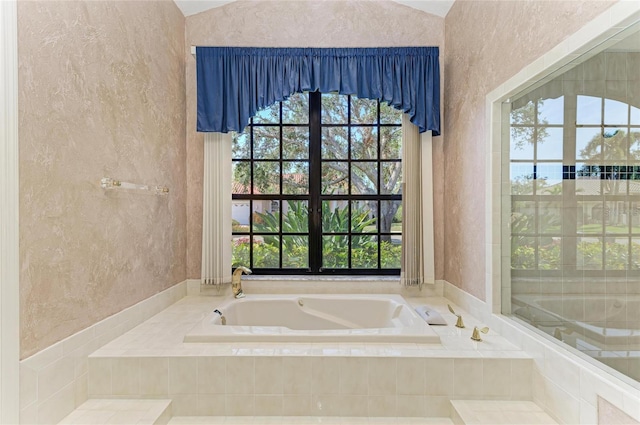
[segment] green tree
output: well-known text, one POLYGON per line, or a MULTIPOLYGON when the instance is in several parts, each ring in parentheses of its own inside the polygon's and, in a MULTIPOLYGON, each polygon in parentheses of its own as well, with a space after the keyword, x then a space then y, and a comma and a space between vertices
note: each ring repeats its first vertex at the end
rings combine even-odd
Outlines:
MULTIPOLYGON (((579 176, 604 175, 602 190, 603 194, 618 195, 625 192, 623 179, 621 174, 623 165, 615 165, 615 161, 624 163, 628 160, 635 162, 640 161, 640 131, 635 131, 628 134, 623 130, 616 130, 612 132, 603 131, 601 135, 595 135, 579 153, 581 158, 597 165, 584 165, 578 172, 579 176), (602 164, 612 164, 603 169, 602 164)), ((611 202, 612 209, 609 213, 609 224, 615 225, 620 224, 624 203, 618 202, 611 202)))
MULTIPOLYGON (((352 127, 351 158, 370 161, 352 163, 351 184, 353 194, 369 194, 377 192, 378 176, 380 172, 380 194, 400 193, 402 167, 400 162, 386 162, 378 171, 377 127, 352 127)), ((349 114, 347 95, 322 95, 322 123, 345 124, 345 126, 325 127, 322 137, 322 154, 325 159, 349 159, 349 149, 347 129, 349 114)), ((304 194, 308 189, 308 178, 300 178, 296 176, 308 176, 309 170, 304 162, 286 161, 282 171, 278 162, 257 162, 254 171, 254 193, 269 194, 279 192, 279 173, 283 173, 283 194, 304 194)), ((322 193, 346 194, 349 175, 348 162, 326 161, 323 167, 322 193)), ((280 145, 276 127, 255 127, 253 145, 253 159, 278 159, 280 145)), ((291 160, 308 158, 309 146, 308 132, 298 127, 285 127, 283 129, 283 159, 291 160)), ((282 124, 299 124, 308 123, 308 95, 295 94, 282 104, 282 124)), ((400 158, 402 135, 400 127, 383 127, 380 136, 380 159, 400 158)), ((377 104, 376 100, 358 99, 354 97, 352 101, 351 123, 374 123, 377 119, 377 104)), ((379 212, 377 202, 369 202, 368 207, 373 216, 378 216, 381 232, 389 233, 400 204, 395 202, 383 202, 379 212)), ((246 129, 244 133, 233 135, 233 150, 235 159, 250 159, 251 141, 246 129)), ((248 163, 235 162, 233 179, 248 191, 251 181, 251 172, 248 163)), ((276 103, 258 113, 254 120, 255 124, 278 123, 280 115, 280 104, 276 103)), ((383 103, 379 106, 381 123, 396 123, 400 121, 401 112, 383 103)))
POLYGON ((521 107, 512 110, 510 115, 511 121, 511 147, 515 149, 521 150, 525 148, 527 144, 543 143, 548 135, 545 125, 548 125, 548 121, 541 117, 541 108, 544 104, 544 99, 540 99, 536 101, 530 101, 521 107))

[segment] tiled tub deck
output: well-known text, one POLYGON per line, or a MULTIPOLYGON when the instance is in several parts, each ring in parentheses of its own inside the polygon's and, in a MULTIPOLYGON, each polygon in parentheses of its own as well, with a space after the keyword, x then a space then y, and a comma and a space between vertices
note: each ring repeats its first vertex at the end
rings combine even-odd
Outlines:
POLYGON ((212 311, 224 298, 208 296, 188 296, 88 356, 88 398, 152 398, 171 399, 173 416, 272 416, 449 417, 451 399, 531 400, 532 360, 519 349, 500 336, 491 332, 479 343, 470 340, 473 325, 481 325, 472 317, 465 315, 466 329, 454 328, 455 317, 447 311, 445 298, 437 297, 407 299, 413 306, 427 304, 440 311, 450 325, 432 327, 440 336, 441 344, 252 343, 183 343, 183 336, 198 322, 212 311))

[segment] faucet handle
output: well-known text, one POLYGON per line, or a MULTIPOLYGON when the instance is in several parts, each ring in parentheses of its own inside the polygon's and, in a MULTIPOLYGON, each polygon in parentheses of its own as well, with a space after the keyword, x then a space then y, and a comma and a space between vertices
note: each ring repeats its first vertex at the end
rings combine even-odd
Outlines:
POLYGON ((490 328, 486 327, 480 329, 476 326, 473 331, 472 334, 471 339, 475 341, 480 342, 482 341, 482 338, 480 336, 480 332, 484 333, 484 334, 488 333, 489 329, 490 328))
POLYGON ((457 320, 455 326, 459 328, 465 328, 465 326, 461 315, 457 314, 449 304, 447 305, 450 312, 456 316, 457 316, 457 320))

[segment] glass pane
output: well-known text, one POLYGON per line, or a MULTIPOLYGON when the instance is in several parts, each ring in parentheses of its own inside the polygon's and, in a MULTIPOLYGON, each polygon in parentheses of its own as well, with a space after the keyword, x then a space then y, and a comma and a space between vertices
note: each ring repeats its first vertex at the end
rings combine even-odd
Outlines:
POLYGON ((253 200, 252 205, 253 210, 252 215, 252 220, 254 228, 252 231, 262 233, 278 233, 280 229, 280 202, 276 200, 253 200))
POLYGON ((583 96, 579 95, 577 98, 577 117, 576 124, 597 125, 602 124, 602 99, 599 97, 583 96))
POLYGON ((353 201, 351 204, 351 232, 356 233, 377 233, 377 201, 353 201))
POLYGON ((626 130, 622 129, 606 128, 603 134, 602 140, 604 147, 604 161, 625 161, 628 156, 628 139, 626 130))
POLYGON ((378 268, 378 247, 377 236, 352 236, 351 258, 352 264, 352 268, 378 268))
POLYGON ((402 111, 398 110, 384 102, 380 102, 380 124, 401 124, 402 120, 402 111))
POLYGON ((375 162, 360 162, 356 163, 352 163, 351 188, 351 194, 374 194, 378 193, 377 181, 378 177, 378 164, 375 162))
POLYGON ((324 127, 322 130, 322 159, 348 159, 348 127, 324 127))
POLYGON ((640 180, 640 167, 636 161, 633 161, 627 168, 627 175, 629 180, 640 180))
POLYGON ((380 194, 401 194, 402 172, 402 166, 401 162, 381 162, 381 183, 380 194))
POLYGON ((307 124, 309 121, 309 112, 308 93, 297 93, 290 96, 288 100, 282 103, 282 120, 283 124, 307 124))
POLYGON ((308 233, 308 224, 309 218, 308 205, 308 201, 293 201, 290 200, 283 204, 282 233, 308 233))
POLYGON ((279 127, 253 127, 254 135, 253 147, 254 149, 254 159, 278 159, 280 154, 279 150, 280 146, 279 137, 280 139, 280 131, 279 127))
POLYGON ((614 100, 608 99, 604 99, 604 125, 625 125, 628 123, 628 119, 629 107, 627 103, 621 102, 614 100))
POLYGON ((250 200, 232 200, 232 233, 249 233, 250 215, 250 200))
POLYGON ((336 94, 322 94, 322 105, 321 122, 324 124, 348 124, 348 96, 336 94))
POLYGON ((351 127, 351 159, 377 159, 378 155, 378 132, 376 127, 351 127))
POLYGON ((533 142, 534 138, 534 127, 512 127, 510 133, 510 153, 511 159, 516 159, 533 160, 534 156, 534 146, 533 142))
POLYGON ((280 121, 279 111, 280 107, 280 102, 277 102, 272 105, 268 107, 257 112, 253 119, 253 124, 272 124, 279 123, 280 121))
POLYGON ((634 106, 630 106, 630 124, 633 125, 640 125, 640 108, 634 106))
POLYGON ((602 238, 592 237, 585 237, 581 238, 578 238, 577 253, 577 268, 580 270, 602 270, 603 266, 602 248, 602 238))
POLYGON ((254 164, 253 174, 254 172, 254 181, 253 194, 279 194, 280 190, 280 164, 277 162, 268 162, 256 161, 254 164))
POLYGON ((362 99, 352 96, 351 99, 351 122, 354 124, 375 124, 377 121, 377 100, 362 99))
POLYGON ((283 236, 283 268, 309 268, 308 251, 308 236, 283 236))
POLYGON ((543 124, 562 125, 564 121, 564 100, 563 95, 555 99, 547 99, 540 101, 538 108, 538 120, 539 124, 543 124))
POLYGON ((511 226, 511 233, 515 235, 522 234, 531 234, 535 233, 535 202, 531 201, 512 201, 511 226))
POLYGON ((549 128, 541 127, 539 129, 537 151, 537 159, 554 160, 561 160, 563 157, 563 128, 549 128))
POLYGON ((348 201, 338 200, 334 200, 330 201, 322 201, 322 233, 347 233, 349 230, 349 220, 348 201))
POLYGON ((516 237, 511 237, 511 265, 513 269, 535 269, 536 264, 535 253, 535 238, 531 237, 516 237))
POLYGON ((322 162, 322 194, 344 194, 348 193, 348 162, 322 162))
POLYGON ((510 169, 511 187, 511 195, 529 195, 533 194, 533 179, 534 171, 532 163, 511 163, 510 169))
POLYGON ((402 201, 381 201, 381 210, 380 231, 383 233, 402 233, 402 201))
POLYGON ((309 159, 309 131, 308 127, 289 127, 283 126, 283 159, 309 159))
POLYGON ((630 215, 631 232, 634 234, 640 234, 640 202, 631 202, 630 215))
POLYGON ((348 257, 349 253, 348 242, 348 236, 323 236, 323 249, 322 266, 325 268, 348 268, 348 257))
POLYGON ((611 234, 628 234, 630 230, 628 214, 628 202, 624 201, 605 201, 605 225, 606 233, 611 234))
MULTIPOLYGON (((576 180, 600 180, 603 168, 602 166, 598 165, 590 165, 582 163, 578 163, 576 166, 576 180)), ((587 194, 600 194, 598 187, 598 192, 592 193, 584 193, 587 194)))
POLYGON ((561 237, 541 237, 539 241, 539 247, 538 251, 539 255, 538 260, 538 268, 541 270, 559 270, 562 264, 561 257, 561 237))
POLYGON ((640 268, 640 238, 632 238, 631 257, 631 269, 635 270, 639 270, 640 268))
POLYGON ((251 163, 247 161, 248 162, 241 162, 233 161, 232 166, 233 179, 232 180, 232 194, 248 194, 251 192, 250 188, 251 182, 251 163))
POLYGON ((640 129, 636 128, 632 128, 629 135, 630 155, 630 159, 637 162, 640 161, 640 129))
POLYGON ((250 236, 246 236, 234 236, 232 243, 232 267, 236 267, 241 266, 250 267, 250 236))
MULTIPOLYGON (((516 109, 512 109, 510 116, 510 124, 532 126, 536 124, 536 116, 535 104, 533 101, 529 101, 524 105, 516 109)), ((519 103, 517 100, 511 103, 512 108, 519 103)))
POLYGON ((586 160, 601 161, 602 157, 602 136, 600 128, 578 128, 576 131, 576 158, 586 160))
POLYGON ((402 159, 402 131, 401 127, 382 127, 380 130, 380 145, 381 159, 402 159))
POLYGON ((244 133, 233 133, 232 154, 232 158, 237 159, 250 159, 250 153, 251 155, 250 147, 251 149, 250 140, 250 127, 246 127, 244 133))
POLYGON ((603 228, 604 210, 603 206, 604 202, 596 200, 592 201, 578 201, 578 227, 577 229, 578 233, 599 235, 603 233, 603 228))
POLYGON ((629 258, 629 241, 628 237, 618 237, 614 238, 605 238, 605 270, 625 270, 629 268, 628 260, 629 258))
POLYGON ((536 170, 536 186, 537 194, 542 195, 558 195, 562 194, 563 167, 562 163, 538 163, 536 170))
POLYGON ((557 235, 561 234, 562 226, 562 202, 539 202, 538 221, 538 232, 541 234, 550 234, 557 235))
POLYGON ((287 162, 283 162, 283 186, 282 194, 308 194, 309 190, 309 166, 308 162, 287 162))
POLYGON ((385 269, 388 268, 401 268, 402 242, 402 235, 394 235, 388 236, 382 235, 380 243, 381 247, 381 268, 385 269))
POLYGON ((255 235, 253 241, 253 268, 280 268, 280 252, 278 238, 277 236, 265 236, 255 235))

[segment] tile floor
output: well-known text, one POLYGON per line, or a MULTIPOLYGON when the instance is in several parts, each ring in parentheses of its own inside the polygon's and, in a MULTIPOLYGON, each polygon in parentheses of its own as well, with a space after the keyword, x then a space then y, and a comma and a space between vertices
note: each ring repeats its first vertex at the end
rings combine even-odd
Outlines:
POLYGON ((175 417, 170 420, 169 425, 224 425, 230 424, 239 425, 265 425, 269 424, 296 425, 328 424, 335 425, 414 425, 453 425, 453 422, 448 418, 381 418, 371 417, 367 418, 357 417, 308 417, 300 416, 298 417, 175 417))
POLYGON ((172 400, 129 400, 107 399, 89 399, 61 421, 58 425, 69 425, 74 424, 89 425, 106 424, 110 425, 115 424, 126 424, 149 425, 157 423, 158 419, 165 419, 164 423, 171 418, 171 412, 168 408, 172 400))

